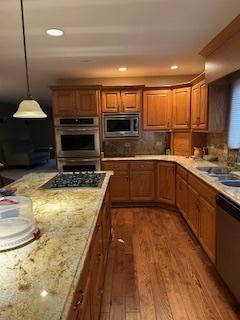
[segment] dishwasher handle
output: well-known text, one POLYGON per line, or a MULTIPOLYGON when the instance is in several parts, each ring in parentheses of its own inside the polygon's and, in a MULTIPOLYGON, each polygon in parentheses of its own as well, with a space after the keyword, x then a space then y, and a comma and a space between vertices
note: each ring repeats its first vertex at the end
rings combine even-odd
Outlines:
POLYGON ((216 198, 216 202, 217 206, 223 209, 226 213, 230 215, 237 220, 240 221, 240 205, 239 205, 233 201, 221 194, 217 194, 216 198))

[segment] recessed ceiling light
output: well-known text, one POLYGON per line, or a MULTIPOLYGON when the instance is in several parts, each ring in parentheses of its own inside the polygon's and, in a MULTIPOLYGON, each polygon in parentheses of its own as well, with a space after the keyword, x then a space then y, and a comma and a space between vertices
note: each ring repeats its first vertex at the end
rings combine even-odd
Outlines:
POLYGON ((178 69, 178 65, 173 65, 170 67, 173 71, 174 70, 178 69))
POLYGON ((127 71, 127 67, 119 67, 119 69, 117 69, 121 72, 123 72, 127 71))
POLYGON ((46 32, 46 33, 51 36, 58 37, 62 36, 64 32, 60 29, 55 28, 49 28, 51 29, 47 29, 46 32))

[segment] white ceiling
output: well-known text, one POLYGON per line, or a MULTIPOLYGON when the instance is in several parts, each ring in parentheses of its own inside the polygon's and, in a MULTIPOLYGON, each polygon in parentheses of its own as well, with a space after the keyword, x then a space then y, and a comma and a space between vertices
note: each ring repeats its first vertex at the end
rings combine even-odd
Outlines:
MULTIPOLYGON (((138 76, 188 74, 197 74, 203 71, 203 59, 197 54, 207 43, 240 13, 240 0, 24 0, 28 52, 32 87, 32 95, 41 100, 49 100, 48 84, 54 84, 58 78, 107 77, 120 77, 117 66, 128 66, 128 71, 123 76, 138 76), (66 32, 62 38, 53 38, 46 35, 44 31, 50 27, 60 27, 66 32), (169 69, 171 64, 177 64, 181 67, 175 72, 169 69)), ((20 16, 20 0, 1 0, 0 5, 0 101, 18 101, 25 93, 25 79, 20 16)))

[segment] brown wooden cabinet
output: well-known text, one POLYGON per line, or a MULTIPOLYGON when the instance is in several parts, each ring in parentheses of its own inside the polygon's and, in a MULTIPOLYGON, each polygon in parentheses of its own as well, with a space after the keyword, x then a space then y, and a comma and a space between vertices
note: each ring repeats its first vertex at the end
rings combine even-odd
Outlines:
POLYGON ((191 105, 190 104, 191 88, 189 87, 184 87, 182 88, 174 89, 172 92, 173 105, 172 108, 172 129, 190 129, 190 124, 191 126, 190 119, 190 115, 191 113, 190 109, 191 105))
POLYGON ((156 181, 157 189, 157 200, 163 203, 174 205, 175 203, 175 163, 165 162, 160 162, 158 163, 157 164, 157 172, 156 176, 157 182, 156 181))
POLYGON ((67 320, 98 320, 100 315, 100 311, 103 291, 103 287, 106 263, 106 259, 108 252, 109 244, 111 237, 111 219, 110 214, 109 193, 107 190, 103 203, 93 234, 89 250, 85 259, 84 265, 72 304, 72 307, 67 320))
POLYGON ((53 105, 54 115, 58 117, 63 116, 72 116, 77 115, 76 102, 76 95, 74 90, 69 90, 61 89, 63 90, 54 91, 53 96, 53 105))
POLYGON ((198 235, 199 223, 199 208, 200 204, 199 199, 199 195, 197 191, 189 185, 188 188, 188 212, 187 221, 194 234, 197 236, 198 235))
POLYGON ((176 176, 176 205, 177 207, 181 212, 185 219, 189 218, 188 217, 188 186, 187 181, 185 181, 178 173, 176 176))
POLYGON ((94 116, 98 115, 99 111, 99 90, 95 89, 66 88, 66 87, 61 88, 53 89, 53 106, 54 116, 58 117, 71 116, 94 116))
POLYGON ((154 165, 153 161, 135 161, 130 164, 130 199, 133 201, 153 201, 155 198, 155 180, 154 165))
POLYGON ((94 90, 78 90, 77 89, 76 94, 77 114, 81 116, 94 116, 98 115, 98 105, 99 95, 98 91, 94 90))
POLYGON ((200 197, 199 212, 199 239, 202 245, 206 252, 213 262, 215 261, 216 249, 216 207, 213 206, 207 201, 202 197, 200 197))
POLYGON ((120 91, 116 90, 109 90, 107 91, 103 91, 101 92, 102 100, 102 112, 119 112, 121 103, 120 91))
POLYGON ((191 98, 191 128, 197 130, 207 130, 208 128, 208 88, 206 83, 204 79, 192 87, 191 98))
POLYGON ((142 101, 142 90, 103 90, 102 93, 102 112, 139 112, 141 111, 142 101))
POLYGON ((129 163, 126 161, 107 161, 102 163, 102 169, 105 170, 110 170, 114 171, 114 175, 111 177, 110 184, 110 193, 111 201, 119 202, 124 201, 129 201, 130 199, 130 189, 129 168, 129 163))
POLYGON ((144 90, 143 107, 143 130, 170 130, 171 126, 172 99, 172 94, 171 90, 144 90))

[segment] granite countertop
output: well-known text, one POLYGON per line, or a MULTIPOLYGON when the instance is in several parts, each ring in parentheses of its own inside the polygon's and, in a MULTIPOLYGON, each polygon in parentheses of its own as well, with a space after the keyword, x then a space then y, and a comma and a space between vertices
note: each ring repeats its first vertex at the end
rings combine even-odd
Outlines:
MULTIPOLYGON (((215 189, 235 202, 240 205, 240 188, 236 187, 229 187, 222 184, 214 179, 215 178, 210 177, 205 173, 198 170, 197 167, 226 166, 222 163, 218 162, 211 162, 203 160, 196 160, 190 157, 165 155, 137 155, 134 157, 123 157, 103 158, 102 161, 108 161, 125 160, 129 161, 144 160, 158 160, 174 162, 180 165, 192 173, 215 189)), ((234 172, 234 174, 239 175, 240 180, 240 172, 234 172)))
POLYGON ((42 235, 39 240, 33 242, 23 247, 6 252, 0 252, 0 320, 55 320, 66 319, 83 265, 97 219, 111 174, 111 172, 107 172, 101 188, 66 189, 50 190, 39 189, 39 187, 53 177, 57 173, 34 173, 26 176, 11 185, 17 189, 16 194, 31 197, 33 204, 33 211, 37 224, 41 231, 42 235))

